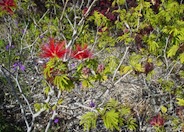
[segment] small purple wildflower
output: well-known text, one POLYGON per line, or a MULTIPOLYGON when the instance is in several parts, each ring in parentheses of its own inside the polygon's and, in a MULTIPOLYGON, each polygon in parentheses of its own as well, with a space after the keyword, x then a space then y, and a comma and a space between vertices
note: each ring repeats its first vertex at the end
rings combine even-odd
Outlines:
POLYGON ((19 65, 20 70, 24 71, 25 70, 25 66, 23 65, 19 65))
POLYGON ((54 122, 56 125, 59 121, 59 119, 57 117, 55 120, 54 118, 54 122))
POLYGON ((16 46, 9 44, 7 45, 5 46, 7 47, 5 47, 7 51, 10 49, 12 49, 16 46))
POLYGON ((23 71, 25 70, 25 66, 20 63, 22 62, 15 62, 13 65, 13 69, 16 70, 17 70, 18 67, 21 71, 23 71))
POLYGON ((72 63, 71 66, 71 68, 75 68, 76 67, 76 63, 72 63))
POLYGON ((23 29, 22 32, 24 35, 26 33, 26 29, 23 29))
POLYGON ((39 38, 42 39, 43 39, 44 35, 40 35, 39 38))
POLYGON ((80 89, 81 88, 83 87, 81 81, 79 84, 80 89))
POLYGON ((95 107, 95 104, 92 100, 89 105, 91 108, 95 107))

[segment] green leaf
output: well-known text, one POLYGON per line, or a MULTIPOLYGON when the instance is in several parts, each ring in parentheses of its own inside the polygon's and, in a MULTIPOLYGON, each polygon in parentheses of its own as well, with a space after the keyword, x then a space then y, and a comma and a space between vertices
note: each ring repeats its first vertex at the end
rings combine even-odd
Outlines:
POLYGON ((135 70, 139 72, 144 72, 144 69, 141 64, 135 64, 134 67, 135 70))
POLYGON ((107 102, 106 107, 110 107, 110 110, 112 108, 116 108, 119 104, 120 103, 116 100, 112 98, 109 98, 111 99, 107 102))
POLYGON ((51 107, 50 106, 49 103, 46 103, 42 106, 47 110, 51 107))
POLYGON ((112 7, 114 7, 117 2, 118 5, 122 5, 125 4, 125 0, 114 0, 112 4, 112 7))
POLYGON ((46 87, 44 90, 44 92, 47 96, 50 91, 50 87, 46 87))
POLYGON ((117 2, 119 5, 123 5, 125 2, 125 0, 117 0, 117 2))
POLYGON ((85 79, 83 80, 82 80, 81 84, 82 82, 82 87, 85 88, 92 86, 92 85, 89 80, 85 79))
POLYGON ((56 57, 51 59, 47 62, 46 67, 44 70, 44 76, 45 78, 50 77, 51 77, 51 70, 54 66, 55 68, 55 63, 57 62, 58 58, 56 58, 56 57))
POLYGON ((56 103, 52 108, 53 111, 56 110, 57 106, 56 103))
POLYGON ((166 114, 165 113, 167 112, 167 108, 166 107, 162 105, 160 108, 162 113, 166 114))
POLYGON ((93 128, 96 128, 96 124, 97 118, 98 117, 97 113, 93 112, 87 112, 86 114, 82 115, 81 120, 80 118, 81 122, 80 120, 80 125, 84 125, 83 126, 84 131, 88 131, 93 128))
POLYGON ((4 46, 4 42, 1 38, 0 41, 0 48, 4 46))
POLYGON ((34 106, 34 108, 36 112, 40 111, 41 107, 41 104, 39 103, 35 103, 34 106))
POLYGON ((171 57, 175 56, 176 53, 179 47, 178 45, 173 45, 169 50, 167 53, 167 57, 171 57))
POLYGON ((179 75, 182 77, 180 78, 184 78, 184 70, 180 70, 179 75))
POLYGON ((61 105, 63 103, 63 99, 62 98, 58 100, 57 103, 59 105, 61 105))
POLYGON ((68 75, 64 75, 64 74, 60 76, 56 76, 54 79, 54 82, 53 82, 55 86, 58 86, 56 87, 62 91, 65 90, 71 90, 74 86, 73 82, 66 76, 68 75))
POLYGON ((106 112, 105 115, 102 116, 103 121, 106 128, 111 130, 112 131, 115 129, 119 130, 118 124, 119 118, 119 114, 117 111, 116 113, 114 109, 111 110, 106 112))
POLYGON ((131 117, 132 118, 128 118, 127 123, 128 129, 132 131, 135 130, 136 130, 137 124, 136 125, 136 120, 135 119, 131 117))
POLYGON ((131 111, 130 108, 126 107, 127 106, 123 106, 120 110, 120 112, 121 116, 125 116, 129 115, 131 111))
POLYGON ((176 98, 178 102, 176 103, 180 106, 184 106, 184 99, 176 98))
POLYGON ((184 53, 181 53, 179 56, 180 62, 183 63, 184 63, 184 53))
POLYGON ((102 78, 105 82, 108 78, 108 76, 104 75, 103 77, 102 75, 102 78))
POLYGON ((148 41, 149 47, 149 51, 155 53, 156 51, 159 47, 158 43, 154 41, 148 41))

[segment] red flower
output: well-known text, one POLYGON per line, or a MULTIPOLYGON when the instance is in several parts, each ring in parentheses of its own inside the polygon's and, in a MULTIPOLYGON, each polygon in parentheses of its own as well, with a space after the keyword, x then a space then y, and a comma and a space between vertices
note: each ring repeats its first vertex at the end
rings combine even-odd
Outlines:
POLYGON ((165 121, 164 122, 164 118, 159 115, 161 114, 159 114, 155 116, 150 120, 150 124, 153 126, 163 126, 165 121))
POLYGON ((92 53, 88 48, 87 50, 87 45, 85 44, 82 48, 80 45, 76 45, 76 49, 72 52, 72 57, 79 60, 81 59, 90 58, 92 57, 92 53))
POLYGON ((2 6, 2 10, 5 10, 11 14, 13 14, 13 12, 11 8, 14 7, 16 7, 16 5, 14 1, 15 0, 3 0, 0 2, 0 6, 2 6))
POLYGON ((60 58, 64 56, 64 55, 67 51, 64 46, 65 45, 65 41, 55 43, 53 38, 51 38, 49 44, 46 44, 42 46, 42 49, 43 51, 40 56, 44 58, 52 58, 56 57, 60 58))

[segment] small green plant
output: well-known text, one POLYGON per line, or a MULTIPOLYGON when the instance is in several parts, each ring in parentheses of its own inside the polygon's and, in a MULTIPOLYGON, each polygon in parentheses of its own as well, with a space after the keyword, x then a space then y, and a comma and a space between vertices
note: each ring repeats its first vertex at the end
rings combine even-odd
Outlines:
POLYGON ((80 125, 84 125, 83 126, 84 131, 88 131, 94 128, 96 128, 96 124, 97 124, 99 120, 102 120, 105 127, 107 129, 111 131, 115 130, 119 130, 123 127, 127 129, 128 130, 132 130, 130 131, 136 130, 137 125, 136 120, 133 116, 131 112, 131 111, 130 107, 120 104, 119 102, 113 99, 110 99, 104 106, 103 108, 96 108, 95 112, 88 112, 81 117, 80 125))

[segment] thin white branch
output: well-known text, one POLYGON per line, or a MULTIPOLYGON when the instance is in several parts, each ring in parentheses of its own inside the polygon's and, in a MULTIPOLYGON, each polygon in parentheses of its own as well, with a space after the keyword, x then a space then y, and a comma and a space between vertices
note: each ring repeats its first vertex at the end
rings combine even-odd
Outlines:
MULTIPOLYGON (((57 111, 55 110, 54 109, 51 117, 48 123, 47 124, 45 131, 45 132, 49 132, 48 131, 52 122, 57 114, 57 111)), ((57 98, 56 104, 57 103, 61 96, 61 91, 59 89, 58 93, 57 98)))
POLYGON ((166 44, 164 50, 164 57, 166 65, 166 68, 167 70, 169 66, 166 53, 167 48, 169 40, 169 37, 167 37, 166 40, 166 44))
POLYGON ((82 25, 80 24, 83 23, 85 18, 89 15, 89 13, 91 10, 93 6, 98 0, 94 0, 91 4, 86 12, 78 24, 78 25, 82 25))
MULTIPOLYGON (((64 5, 64 9, 63 7, 62 13, 60 18, 60 22, 62 20, 67 6, 67 4, 69 0, 66 0, 65 4, 64 5)), ((64 1, 63 0, 63 2, 64 2, 64 1)))
POLYGON ((126 55, 128 52, 129 47, 126 47, 125 52, 118 66, 115 71, 113 76, 112 80, 113 82, 116 76, 117 72, 122 64, 126 56, 126 55))
POLYGON ((79 103, 75 103, 73 104, 83 108, 97 113, 97 110, 87 106, 83 105, 79 103))
POLYGON ((134 70, 131 70, 128 72, 120 78, 113 84, 116 85, 124 78, 132 72, 134 70))

